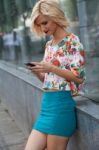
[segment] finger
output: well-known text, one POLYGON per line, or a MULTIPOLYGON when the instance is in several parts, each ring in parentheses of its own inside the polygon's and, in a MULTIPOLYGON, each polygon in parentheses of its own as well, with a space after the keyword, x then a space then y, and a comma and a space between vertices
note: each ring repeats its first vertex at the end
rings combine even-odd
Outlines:
POLYGON ((31 63, 36 65, 40 65, 40 62, 31 62, 31 63))
POLYGON ((44 72, 44 70, 40 68, 36 69, 31 70, 34 72, 44 72))
POLYGON ((32 70, 32 67, 28 66, 27 68, 30 70, 32 70))
POLYGON ((30 68, 34 69, 32 70, 37 69, 43 69, 43 66, 37 65, 30 68))

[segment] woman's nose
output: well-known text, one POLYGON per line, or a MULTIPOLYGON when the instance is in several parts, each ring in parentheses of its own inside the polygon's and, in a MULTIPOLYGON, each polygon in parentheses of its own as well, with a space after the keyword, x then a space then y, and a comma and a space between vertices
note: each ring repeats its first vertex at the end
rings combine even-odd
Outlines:
POLYGON ((46 31, 47 29, 47 27, 43 25, 41 27, 42 31, 46 31))

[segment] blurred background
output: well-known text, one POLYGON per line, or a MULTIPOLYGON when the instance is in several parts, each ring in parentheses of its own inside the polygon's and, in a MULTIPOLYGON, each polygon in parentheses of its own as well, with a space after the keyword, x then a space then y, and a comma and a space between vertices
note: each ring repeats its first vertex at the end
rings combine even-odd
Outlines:
POLYGON ((33 4, 34 6, 35 1, 31 0, 0 0, 0 59, 14 63, 20 65, 26 61, 31 60, 33 55, 38 53, 42 53, 44 48, 43 45, 45 42, 45 38, 43 39, 35 37, 30 31, 30 27, 29 29, 30 23, 30 15, 32 10, 33 4))
MULTIPOLYGON (((32 61, 41 61, 43 57, 45 44, 50 38, 46 36, 42 38, 36 37, 34 33, 31 33, 30 28, 30 17, 33 7, 37 0, 0 0, 0 150, 23 150, 32 127, 39 113, 41 101, 42 89, 42 83, 25 67, 24 63, 32 61)), ((99 150, 99 0, 54 0, 59 2, 60 6, 64 11, 70 22, 70 26, 67 30, 79 36, 81 42, 84 46, 85 52, 85 63, 86 77, 85 88, 83 89, 84 93, 82 96, 75 97, 77 104, 77 133, 73 137, 70 143, 70 150, 99 150)))
MULTIPOLYGON (((47 40, 49 40, 49 37, 39 38, 34 35, 30 30, 30 17, 32 9, 36 1, 37 0, 0 0, 0 60, 3 61, 9 62, 18 66, 20 66, 24 68, 24 63, 30 61, 39 61, 42 59, 44 52, 44 47, 47 40)), ((64 10, 67 17, 69 18, 71 26, 68 28, 69 32, 73 32, 79 36, 83 44, 85 49, 86 67, 86 78, 87 76, 86 85, 86 93, 88 93, 91 89, 93 93, 97 92, 98 94, 99 90, 99 71, 98 67, 99 63, 99 14, 99 0, 56 0, 60 3, 60 7, 64 10)))

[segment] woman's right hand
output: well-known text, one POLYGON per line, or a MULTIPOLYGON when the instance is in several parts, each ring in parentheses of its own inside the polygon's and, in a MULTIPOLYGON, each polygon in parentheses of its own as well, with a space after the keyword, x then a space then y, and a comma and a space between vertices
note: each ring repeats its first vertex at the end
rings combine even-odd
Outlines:
POLYGON ((31 70, 32 73, 36 75, 36 74, 39 74, 35 70, 33 70, 33 67, 36 65, 35 62, 30 62, 30 63, 28 63, 27 68, 28 69, 31 70), (32 66, 33 63, 33 66, 32 66), (29 64, 31 64, 29 65, 29 64))
POLYGON ((28 66, 28 69, 31 70, 32 73, 37 76, 38 74, 39 76, 40 72, 34 71, 33 67, 28 66))
MULTIPOLYGON (((34 69, 33 68, 33 67, 28 66, 28 69, 31 70, 32 73, 36 76, 37 76, 38 79, 43 82, 44 80, 45 73, 43 73, 39 72, 34 69)), ((34 62, 33 61, 33 63, 34 63, 34 62)), ((35 63, 35 65, 36 65, 36 64, 35 63)))

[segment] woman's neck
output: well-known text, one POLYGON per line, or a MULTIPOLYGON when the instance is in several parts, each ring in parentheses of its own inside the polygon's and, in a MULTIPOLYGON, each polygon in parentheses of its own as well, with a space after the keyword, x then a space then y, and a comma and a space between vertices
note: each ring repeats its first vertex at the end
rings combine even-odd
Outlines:
POLYGON ((59 27, 56 31, 53 36, 52 45, 54 45, 58 43, 60 41, 65 37, 67 37, 65 36, 69 33, 67 32, 62 28, 59 27))

